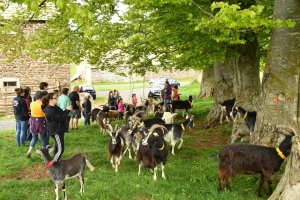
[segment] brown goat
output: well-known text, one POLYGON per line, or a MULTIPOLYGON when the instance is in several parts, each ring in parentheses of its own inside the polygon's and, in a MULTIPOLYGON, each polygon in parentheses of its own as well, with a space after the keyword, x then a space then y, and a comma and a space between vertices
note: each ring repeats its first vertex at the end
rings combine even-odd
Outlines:
POLYGON ((229 178, 235 177, 238 174, 245 174, 249 175, 254 174, 261 174, 258 188, 256 193, 258 197, 261 197, 261 188, 265 180, 268 182, 269 190, 269 195, 273 194, 272 193, 271 181, 270 179, 273 174, 278 171, 281 165, 284 160, 290 153, 292 145, 292 137, 295 132, 293 129, 288 129, 291 135, 286 135, 282 133, 285 137, 284 140, 280 143, 279 148, 268 147, 242 143, 235 144, 231 144, 224 147, 218 152, 219 162, 218 170, 219 172, 219 191, 223 190, 222 189, 222 184, 225 182, 228 190, 231 190, 229 183, 229 178))

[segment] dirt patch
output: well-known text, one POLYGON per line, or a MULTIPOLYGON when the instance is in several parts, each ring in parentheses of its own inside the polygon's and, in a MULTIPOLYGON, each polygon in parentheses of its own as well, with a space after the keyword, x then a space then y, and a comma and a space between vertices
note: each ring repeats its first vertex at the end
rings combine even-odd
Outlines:
POLYGON ((46 178, 50 178, 51 177, 48 171, 45 166, 46 165, 35 165, 30 167, 24 168, 22 168, 18 174, 6 176, 1 177, 1 180, 10 180, 14 179, 21 180, 37 180, 46 178))

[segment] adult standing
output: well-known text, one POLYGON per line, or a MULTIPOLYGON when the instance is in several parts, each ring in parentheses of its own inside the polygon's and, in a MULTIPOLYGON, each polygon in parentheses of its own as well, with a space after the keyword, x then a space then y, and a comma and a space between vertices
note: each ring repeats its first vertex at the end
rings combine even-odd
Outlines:
POLYGON ((19 147, 25 143, 25 137, 28 125, 29 116, 28 109, 27 104, 26 106, 26 101, 24 100, 24 96, 25 92, 24 92, 23 88, 15 88, 14 92, 15 91, 17 95, 13 100, 13 106, 16 123, 16 142, 19 147))
MULTIPOLYGON (((69 96, 68 97, 69 92, 69 88, 63 88, 61 92, 61 94, 58 99, 57 106, 59 106, 62 110, 66 110, 67 107, 71 105, 72 105, 72 103, 69 96)), ((66 129, 67 131, 65 132, 68 132, 69 128, 70 118, 71 118, 72 110, 68 115, 67 120, 66 129)))
POLYGON ((54 157, 46 166, 48 168, 53 165, 53 163, 59 160, 62 155, 64 151, 64 134, 66 131, 66 120, 70 111, 71 109, 72 111, 72 106, 68 106, 64 112, 60 107, 56 106, 58 98, 57 94, 53 93, 48 93, 45 98, 42 99, 43 104, 42 107, 46 117, 46 127, 48 131, 48 134, 53 138, 55 142, 54 157))
POLYGON ((117 103, 115 98, 114 95, 113 91, 110 91, 109 93, 108 100, 108 104, 109 110, 117 110, 117 103))
POLYGON ((84 125, 90 125, 90 118, 91 114, 92 106, 90 99, 90 95, 88 94, 86 94, 85 99, 82 105, 82 106, 84 109, 84 116, 85 120, 84 121, 84 125))
POLYGON ((47 136, 47 132, 45 120, 45 114, 42 109, 42 100, 45 96, 45 92, 43 91, 37 91, 35 95, 37 99, 36 101, 31 102, 30 106, 31 108, 31 116, 29 121, 30 123, 30 132, 32 136, 29 149, 26 155, 28 159, 29 157, 30 159, 31 153, 38 139, 38 135, 40 135, 40 141, 42 148, 45 148, 47 144, 46 142, 47 136))
POLYGON ((166 112, 170 112, 170 106, 172 91, 172 89, 168 81, 166 81, 165 84, 163 97, 164 101, 164 105, 166 109, 166 112))
POLYGON ((72 103, 73 110, 72 112, 70 121, 71 129, 78 129, 78 121, 81 117, 81 113, 82 109, 80 103, 80 98, 78 93, 79 89, 79 87, 74 85, 73 90, 69 95, 69 97, 72 103))

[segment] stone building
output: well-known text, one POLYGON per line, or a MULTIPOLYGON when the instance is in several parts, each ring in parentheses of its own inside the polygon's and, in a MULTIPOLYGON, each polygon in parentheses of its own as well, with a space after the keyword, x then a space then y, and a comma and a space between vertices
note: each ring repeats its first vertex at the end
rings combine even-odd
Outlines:
MULTIPOLYGON (((32 96, 39 88, 39 83, 43 81, 48 83, 50 91, 58 88, 58 86, 63 87, 70 87, 70 68, 69 64, 62 65, 54 64, 50 64, 45 60, 39 59, 33 60, 25 55, 25 54, 17 59, 16 59, 11 62, 6 61, 7 54, 11 53, 9 52, 6 54, 0 51, 0 113, 11 114, 13 110, 12 107, 12 100, 15 96, 14 89, 17 87, 24 87, 29 86, 32 90, 32 96)), ((40 15, 39 19, 31 19, 26 25, 23 30, 26 35, 31 34, 37 30, 40 27, 45 25, 48 16, 44 16, 40 15)), ((11 4, 8 8, 0 14, 6 19, 10 19, 16 10, 20 8, 17 4, 11 4)))

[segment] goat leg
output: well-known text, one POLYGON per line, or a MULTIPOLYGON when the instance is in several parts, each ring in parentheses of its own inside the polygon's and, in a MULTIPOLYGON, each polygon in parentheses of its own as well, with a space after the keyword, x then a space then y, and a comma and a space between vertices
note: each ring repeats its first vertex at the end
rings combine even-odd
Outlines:
POLYGON ((271 196, 273 191, 272 190, 272 185, 271 187, 272 183, 271 180, 266 181, 268 182, 269 190, 269 196, 271 196))
POLYGON ((80 194, 83 195, 84 191, 84 176, 82 172, 78 175, 78 176, 80 183, 80 194))
MULTIPOLYGON (((64 200, 67 200, 66 190, 65 185, 65 181, 63 181, 62 184, 62 191, 64 196, 64 200)), ((58 186, 57 184, 57 188, 58 190, 58 186)))
POLYGON ((181 139, 180 137, 180 143, 178 147, 178 149, 180 149, 182 145, 183 141, 182 137, 181 139))
POLYGON ((157 167, 156 165, 153 171, 154 171, 154 181, 158 180, 157 179, 157 167))
POLYGON ((162 178, 165 179, 166 179, 164 171, 164 164, 162 162, 161 166, 162 172, 162 178))
POLYGON ((138 176, 139 174, 140 176, 140 173, 142 165, 142 160, 139 164, 138 176))
POLYGON ((262 197, 261 192, 261 188, 264 182, 264 174, 261 174, 258 188, 256 194, 258 197, 262 197))

